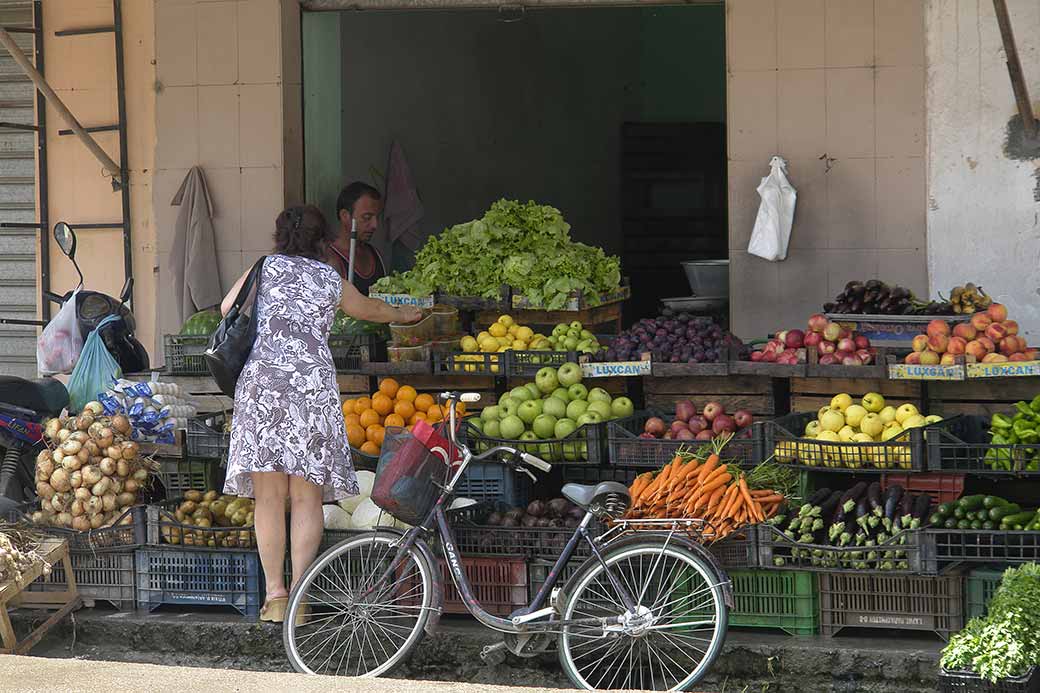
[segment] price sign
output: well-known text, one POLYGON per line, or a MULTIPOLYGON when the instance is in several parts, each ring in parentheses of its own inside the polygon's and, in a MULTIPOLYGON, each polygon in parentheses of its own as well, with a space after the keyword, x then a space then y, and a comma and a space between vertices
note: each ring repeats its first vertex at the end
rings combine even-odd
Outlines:
POLYGON ((891 364, 888 373, 890 379, 914 380, 934 380, 957 381, 965 379, 965 367, 961 365, 944 366, 940 365, 896 364, 891 364))
POLYGON ((621 362, 581 363, 584 378, 621 377, 647 376, 652 374, 652 363, 649 359, 644 361, 621 362))
POLYGON ((967 377, 972 378, 1017 377, 1033 377, 1040 376, 1040 361, 1024 361, 1020 362, 990 363, 973 363, 967 365, 967 377))

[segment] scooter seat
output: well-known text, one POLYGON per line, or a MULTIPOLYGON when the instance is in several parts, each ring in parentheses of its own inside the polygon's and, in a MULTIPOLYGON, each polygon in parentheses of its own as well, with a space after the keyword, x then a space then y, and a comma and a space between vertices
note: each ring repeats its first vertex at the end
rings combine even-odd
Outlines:
POLYGON ((68 392, 62 383, 52 378, 44 378, 36 380, 28 380, 12 376, 6 376, 0 375, 0 405, 6 404, 34 411, 41 415, 56 415, 69 404, 69 397, 68 392))

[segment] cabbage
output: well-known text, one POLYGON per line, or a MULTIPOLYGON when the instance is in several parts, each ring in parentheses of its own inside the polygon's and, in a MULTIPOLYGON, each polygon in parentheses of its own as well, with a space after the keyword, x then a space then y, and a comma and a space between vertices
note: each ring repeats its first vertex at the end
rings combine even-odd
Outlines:
POLYGON ((346 511, 337 505, 333 504, 323 505, 324 525, 325 529, 340 530, 350 530, 353 526, 351 515, 346 511))
POLYGON ((361 502, 370 497, 374 483, 375 475, 372 471, 358 471, 357 476, 360 491, 359 495, 341 500, 338 503, 341 508, 349 513, 354 513, 361 502))
POLYGON ((370 530, 380 523, 380 516, 384 513, 370 498, 365 497, 358 505, 352 516, 352 524, 355 529, 370 530))

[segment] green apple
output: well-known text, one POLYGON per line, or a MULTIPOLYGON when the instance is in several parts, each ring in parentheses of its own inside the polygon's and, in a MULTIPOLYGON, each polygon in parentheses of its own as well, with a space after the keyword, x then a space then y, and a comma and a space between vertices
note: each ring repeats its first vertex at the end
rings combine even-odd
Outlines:
POLYGON ((905 430, 910 428, 923 427, 927 425, 926 418, 920 414, 916 414, 905 419, 901 424, 905 430))
POLYGON ((500 423, 498 420, 490 420, 485 422, 483 428, 484 435, 490 438, 502 438, 500 423))
POLYGON ((510 440, 517 440, 525 431, 525 426, 523 421, 517 415, 509 415, 502 419, 500 423, 500 432, 502 438, 510 440))
POLYGON ((626 418, 632 416, 634 413, 634 404, 628 397, 618 397, 611 402, 612 414, 613 418, 626 418))
POLYGON ((582 329, 580 333, 580 337, 584 340, 595 341, 596 338, 594 334, 588 330, 582 329))
POLYGON ((861 404, 868 412, 879 413, 886 407, 885 399, 881 394, 874 392, 869 392, 862 397, 861 404))
POLYGON ((828 409, 820 418, 820 425, 823 430, 837 433, 841 428, 845 426, 845 420, 843 414, 839 411, 835 409, 828 409))
POLYGON ((542 401, 543 409, 543 414, 554 416, 558 419, 566 417, 567 405, 569 402, 557 397, 553 396, 542 401))
POLYGON ((540 400, 528 400, 519 406, 517 414, 524 423, 529 426, 533 423, 536 418, 542 414, 542 404, 540 400))
POLYGON ((524 385, 524 386, 532 396, 532 399, 540 399, 544 395, 536 383, 532 382, 524 385))
POLYGON ((551 395, 551 397, 557 398, 561 399, 564 403, 570 403, 570 398, 567 388, 560 387, 555 389, 551 395))
POLYGON ((580 416, 577 420, 577 424, 580 426, 585 425, 602 423, 603 419, 598 412, 589 410, 580 416))
POLYGON ((804 433, 806 437, 810 437, 815 438, 819 433, 822 429, 819 420, 813 420, 806 425, 804 433))
POLYGON ((581 400, 588 401, 588 389, 581 383, 572 384, 568 389, 568 394, 571 400, 581 400))
POLYGON ((563 439, 573 434, 577 429, 577 424, 572 420, 568 418, 559 418, 554 428, 554 435, 556 439, 563 439))
POLYGON ((572 321, 569 325, 569 329, 576 330, 580 333, 583 328, 582 322, 578 321, 572 321))
POLYGON ((520 386, 515 388, 510 392, 510 396, 519 403, 532 399, 532 394, 526 387, 520 386))
POLYGON ((847 408, 853 404, 853 399, 848 393, 842 393, 833 397, 830 404, 831 408, 838 409, 844 413, 847 408))
POLYGON ((567 418, 577 422, 579 417, 586 413, 589 405, 583 400, 574 400, 569 403, 566 410, 567 418))
POLYGON ((599 387, 595 387, 588 391, 588 394, 586 398, 590 403, 597 401, 604 401, 608 403, 612 401, 611 395, 605 390, 599 387))
POLYGON ((861 418, 859 429, 863 433, 869 435, 872 439, 876 439, 880 435, 884 429, 884 423, 879 414, 871 412, 861 418))
POLYGON ((510 396, 500 400, 499 406, 500 412, 500 420, 508 416, 515 416, 519 407, 522 402, 510 396))
POLYGON ((598 400, 589 402, 587 413, 597 413, 603 421, 611 420, 612 416, 611 404, 602 400, 598 400))
POLYGON ((942 421, 943 419, 940 415, 929 415, 925 417, 926 424, 929 425, 942 421))
POLYGON ((825 405, 818 410, 817 417, 818 420, 822 421, 824 414, 835 409, 829 405, 825 405))
POLYGON ((895 407, 889 406, 884 406, 878 413, 882 421, 886 425, 897 420, 897 411, 895 407))
POLYGON ((920 415, 916 406, 910 403, 903 403, 896 411, 896 421, 902 424, 909 418, 920 415))
POLYGON ((467 421, 473 428, 482 433, 484 432, 484 422, 478 417, 472 417, 467 419, 467 421))
POLYGON ((862 420, 869 412, 865 408, 858 404, 853 404, 844 409, 844 414, 846 423, 854 428, 859 428, 862 420))
POLYGON ((856 433, 852 426, 847 424, 838 431, 839 438, 843 442, 852 442, 853 438, 856 433))
POLYGON ((556 369, 549 367, 540 369, 536 374, 535 382, 542 394, 550 394, 560 385, 557 376, 556 369))
POLYGON ((873 437, 868 434, 864 432, 855 433, 852 437, 852 442, 863 443, 869 443, 874 442, 873 437))
POLYGON ((567 351, 576 351, 579 343, 576 338, 568 336, 563 342, 564 348, 567 351))
POLYGON ((558 419, 552 415, 544 414, 540 414, 534 421, 532 425, 533 432, 541 439, 552 439, 558 419))
POLYGON ((904 433, 904 429, 896 422, 894 422, 885 428, 881 435, 881 441, 887 441, 896 438, 904 433))
POLYGON ((560 386, 567 388, 582 381, 582 373, 581 368, 577 363, 569 362, 560 366, 557 371, 557 375, 560 386))
POLYGON ((566 335, 568 339, 573 339, 577 341, 581 339, 581 331, 574 329, 569 329, 566 335))
POLYGON ((483 422, 492 421, 498 421, 501 417, 501 411, 499 405, 493 405, 483 409, 480 414, 480 418, 483 422))
POLYGON ((554 327, 552 335, 558 338, 566 335, 567 331, 570 329, 568 324, 562 323, 554 327))

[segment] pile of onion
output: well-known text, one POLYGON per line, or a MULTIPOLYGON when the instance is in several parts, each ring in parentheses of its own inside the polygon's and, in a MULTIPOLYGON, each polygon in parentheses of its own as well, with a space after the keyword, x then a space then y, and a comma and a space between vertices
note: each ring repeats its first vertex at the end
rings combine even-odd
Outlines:
MULTIPOLYGON (((141 490, 147 485, 152 467, 150 461, 142 458, 139 445, 131 440, 131 424, 125 415, 104 416, 102 406, 97 402, 89 402, 78 416, 64 416, 46 421, 44 433, 48 446, 36 459, 36 487, 41 509, 33 514, 34 523, 83 531, 110 526, 122 516, 127 508, 138 503, 141 490)), ((131 517, 121 519, 122 524, 130 524, 131 517)))

